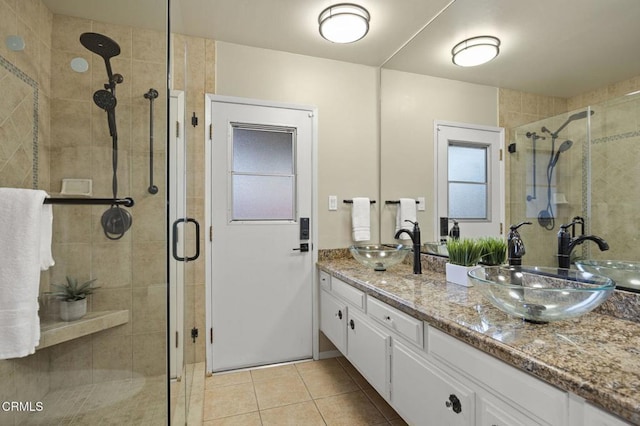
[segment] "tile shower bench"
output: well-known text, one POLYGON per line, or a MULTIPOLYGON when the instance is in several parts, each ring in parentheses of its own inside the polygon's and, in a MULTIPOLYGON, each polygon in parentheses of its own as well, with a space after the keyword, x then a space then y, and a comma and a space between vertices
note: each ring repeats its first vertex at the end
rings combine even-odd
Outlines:
POLYGON ((37 350, 78 338, 127 323, 129 320, 129 310, 118 310, 116 311, 109 311, 89 312, 82 318, 78 320, 68 322, 59 320, 42 320, 40 325, 41 331, 40 345, 35 349, 37 350))
POLYGON ((401 415, 411 424, 442 422, 469 425, 537 424, 564 425, 607 425, 640 424, 640 323, 593 311, 577 319, 546 324, 532 324, 506 315, 489 304, 475 288, 467 288, 446 282, 444 274, 427 269, 422 275, 413 275, 411 265, 403 264, 378 272, 366 268, 351 258, 342 256, 318 261, 320 296, 321 330, 401 415))

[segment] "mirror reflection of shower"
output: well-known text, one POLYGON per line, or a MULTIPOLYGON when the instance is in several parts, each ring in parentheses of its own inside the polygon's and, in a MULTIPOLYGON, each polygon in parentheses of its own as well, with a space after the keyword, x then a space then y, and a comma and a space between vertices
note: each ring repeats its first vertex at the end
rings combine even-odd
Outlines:
MULTIPOLYGON (((539 211, 537 218, 540 226, 548 230, 553 230, 555 227, 555 214, 553 209, 552 194, 553 173, 562 153, 570 149, 573 144, 573 140, 564 140, 556 150, 556 141, 559 137, 559 133, 573 121, 588 118, 589 112, 585 110, 571 115, 555 132, 551 132, 547 127, 543 126, 541 132, 547 134, 551 141, 551 146, 546 171, 546 207, 539 211)), ((538 135, 536 132, 527 132, 526 137, 532 139, 533 147, 533 193, 527 196, 527 201, 537 200, 536 187, 536 176, 537 172, 536 155, 536 140, 546 140, 546 137, 538 135)), ((591 110, 590 115, 595 113, 591 110)))
MULTIPOLYGON (((112 72, 110 59, 120 54, 121 50, 117 42, 102 34, 89 32, 81 34, 80 39, 81 44, 90 51, 102 57, 105 64, 108 82, 104 84, 104 89, 97 90, 93 95, 93 99, 96 105, 107 113, 107 122, 112 140, 112 188, 113 198, 117 199, 118 185, 117 175, 118 161, 118 138, 115 109, 117 105, 116 86, 124 81, 123 75, 112 72)), ((105 235, 108 239, 115 240, 122 238, 132 223, 132 216, 127 210, 114 203, 102 216, 101 223, 105 235)))

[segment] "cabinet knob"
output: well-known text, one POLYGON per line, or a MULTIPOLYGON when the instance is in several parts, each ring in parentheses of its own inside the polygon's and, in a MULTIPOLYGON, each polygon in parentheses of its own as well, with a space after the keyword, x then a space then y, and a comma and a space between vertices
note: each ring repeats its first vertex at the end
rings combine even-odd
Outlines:
POLYGON ((351 329, 354 330, 355 328, 355 324, 353 320, 354 319, 350 320, 349 324, 351 329))
POLYGON ((343 316, 341 310, 339 310, 337 314, 337 317, 341 320, 343 316))
POLYGON ((445 402, 446 407, 448 408, 452 408, 453 411, 457 414, 461 412, 462 410, 461 403, 457 396, 454 394, 449 395, 449 400, 445 402))

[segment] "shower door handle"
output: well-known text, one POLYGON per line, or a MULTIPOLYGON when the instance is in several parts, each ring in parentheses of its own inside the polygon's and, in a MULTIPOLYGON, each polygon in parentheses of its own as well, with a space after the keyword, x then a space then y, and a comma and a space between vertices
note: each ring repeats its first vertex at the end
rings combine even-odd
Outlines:
POLYGON ((173 231, 173 235, 172 254, 175 260, 180 261, 193 261, 199 258, 200 252, 200 225, 195 219, 191 218, 180 218, 175 221, 174 222, 172 227, 173 231), (177 250, 178 238, 178 224, 185 222, 190 222, 195 225, 196 233, 195 237, 196 249, 195 255, 190 257, 184 257, 178 256, 177 250))

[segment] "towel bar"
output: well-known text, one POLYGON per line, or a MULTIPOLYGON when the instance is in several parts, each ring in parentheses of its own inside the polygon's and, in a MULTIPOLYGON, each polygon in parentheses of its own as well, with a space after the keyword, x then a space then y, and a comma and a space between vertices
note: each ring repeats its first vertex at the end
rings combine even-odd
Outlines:
MULTIPOLYGON (((390 204, 400 204, 400 201, 398 200, 389 200, 385 201, 385 204, 389 205, 390 204)), ((419 204, 419 201, 417 200, 414 202, 417 204, 419 204)))
MULTIPOLYGON (((349 204, 353 204, 353 200, 343 200, 343 203, 349 204)), ((377 202, 374 200, 370 200, 370 204, 374 204, 377 202)))
POLYGON ((44 200, 44 204, 78 205, 122 205, 126 207, 131 207, 134 205, 134 201, 131 197, 127 197, 122 199, 112 198, 47 198, 44 200))

